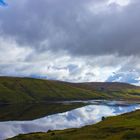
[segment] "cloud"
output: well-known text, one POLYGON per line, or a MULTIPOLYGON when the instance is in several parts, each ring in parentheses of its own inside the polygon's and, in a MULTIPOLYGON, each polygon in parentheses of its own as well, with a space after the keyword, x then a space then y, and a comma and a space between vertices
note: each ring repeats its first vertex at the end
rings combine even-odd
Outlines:
POLYGON ((1 61, 0 66, 0 75, 34 76, 47 77, 47 78, 71 81, 106 81, 111 76, 113 72, 122 72, 134 69, 140 73, 139 59, 140 53, 140 43, 139 39, 140 35, 140 29, 139 24, 140 20, 139 16, 140 10, 140 0, 79 0, 75 1, 73 0, 69 1, 63 0, 46 0, 34 1, 34 2, 26 0, 21 1, 17 0, 8 1, 9 6, 6 8, 0 8, 0 35, 2 39, 0 46, 1 61), (9 55, 11 59, 7 59, 9 55))
POLYGON ((87 0, 86 2, 83 0, 79 0, 75 2, 74 0, 68 2, 63 0, 53 0, 51 3, 50 0, 45 0, 37 1, 33 3, 29 1, 25 0, 21 3, 15 0, 10 4, 11 6, 6 10, 2 10, 0 14, 1 20, 1 32, 5 35, 14 37, 18 43, 29 44, 34 47, 38 50, 43 51, 49 49, 53 51, 55 50, 59 51, 64 49, 72 55, 95 55, 110 54, 115 53, 119 55, 139 55, 140 51, 139 44, 140 46, 139 38, 140 34, 139 29, 139 19, 138 15, 139 11, 139 1, 135 0, 129 4, 128 1, 124 2, 120 1, 112 1, 102 0, 98 2, 94 0, 87 0), (127 3, 127 6, 120 6, 127 3), (120 3, 120 5, 117 4, 120 3))
POLYGON ((110 82, 125 82, 133 84, 139 85, 140 81, 140 77, 139 72, 138 72, 134 70, 130 71, 126 71, 122 72, 123 71, 115 73, 114 73, 105 81, 110 82))
POLYGON ((111 3, 115 4, 114 3, 119 5, 122 6, 127 6, 130 2, 130 0, 109 0, 108 4, 113 4, 111 3))

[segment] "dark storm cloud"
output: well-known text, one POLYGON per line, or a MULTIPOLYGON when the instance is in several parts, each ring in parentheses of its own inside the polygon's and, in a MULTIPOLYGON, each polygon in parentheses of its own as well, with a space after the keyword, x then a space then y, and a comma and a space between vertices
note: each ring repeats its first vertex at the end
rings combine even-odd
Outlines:
POLYGON ((43 0, 35 1, 23 0, 22 2, 18 0, 9 1, 9 7, 0 9, 0 30, 1 36, 14 38, 21 46, 26 45, 31 47, 38 51, 43 52, 49 50, 53 52, 60 51, 66 51, 70 54, 75 56, 80 55, 94 55, 117 54, 122 56, 133 55, 140 55, 140 15, 140 0, 133 0, 129 5, 122 7, 114 3, 107 5, 107 0, 69 0, 43 0))

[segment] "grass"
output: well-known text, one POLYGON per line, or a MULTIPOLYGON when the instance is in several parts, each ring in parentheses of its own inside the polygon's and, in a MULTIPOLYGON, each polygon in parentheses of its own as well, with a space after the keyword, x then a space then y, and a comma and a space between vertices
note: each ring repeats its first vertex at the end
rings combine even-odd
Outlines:
POLYGON ((128 113, 123 115, 112 117, 107 118, 103 121, 97 124, 89 126, 86 126, 82 128, 76 129, 70 129, 58 131, 50 131, 46 133, 35 133, 24 135, 20 135, 8 140, 140 140, 140 111, 136 111, 134 112, 128 113))
POLYGON ((33 103, 50 101, 63 100, 73 100, 100 99, 113 99, 117 100, 119 99, 136 100, 140 100, 140 87, 138 87, 123 83, 80 83, 76 84, 72 83, 57 81, 46 80, 27 78, 6 77, 0 77, 0 104, 4 104, 25 103, 33 103))
POLYGON ((55 81, 43 80, 27 78, 17 78, 5 77, 1 77, 0 80, 0 103, 3 104, 21 103, 24 102, 42 102, 56 100, 62 100, 83 99, 87 99, 95 97, 99 97, 98 96, 97 94, 92 92, 85 89, 77 88, 79 87, 74 87, 66 83, 63 83, 55 81))

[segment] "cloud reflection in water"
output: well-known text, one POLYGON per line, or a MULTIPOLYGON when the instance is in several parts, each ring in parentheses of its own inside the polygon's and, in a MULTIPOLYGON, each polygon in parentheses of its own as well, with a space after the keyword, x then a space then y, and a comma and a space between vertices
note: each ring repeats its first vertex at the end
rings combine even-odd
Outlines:
POLYGON ((60 113, 44 117, 44 118, 37 119, 32 121, 16 121, 0 122, 0 140, 11 137, 15 136, 22 133, 41 132, 45 132, 48 130, 57 130, 69 128, 74 128, 81 127, 87 125, 96 123, 100 121, 103 116, 107 117, 108 116, 113 116, 129 112, 139 109, 140 109, 140 105, 134 104, 136 105, 120 106, 122 105, 118 106, 98 105, 90 105, 80 108, 70 111, 64 113, 60 113))

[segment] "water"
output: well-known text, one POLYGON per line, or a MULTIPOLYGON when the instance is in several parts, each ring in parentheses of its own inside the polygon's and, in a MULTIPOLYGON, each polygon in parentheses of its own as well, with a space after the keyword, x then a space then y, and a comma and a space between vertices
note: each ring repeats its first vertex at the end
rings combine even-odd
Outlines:
MULTIPOLYGON (((24 134, 34 132, 46 132, 49 130, 61 130, 69 128, 78 128, 87 125, 94 124, 100 121, 101 121, 102 117, 114 116, 122 114, 129 112, 136 111, 134 110, 140 109, 140 105, 138 104, 131 104, 122 102, 110 101, 85 101, 91 104, 89 105, 84 104, 86 105, 84 107, 80 107, 72 110, 61 113, 57 113, 52 115, 48 115, 44 117, 37 119, 33 120, 21 121, 10 121, 0 122, 0 140, 2 140, 8 138, 13 137, 19 134, 24 134)), ((66 106, 64 105, 70 104, 70 102, 66 102, 62 105, 66 106)))

